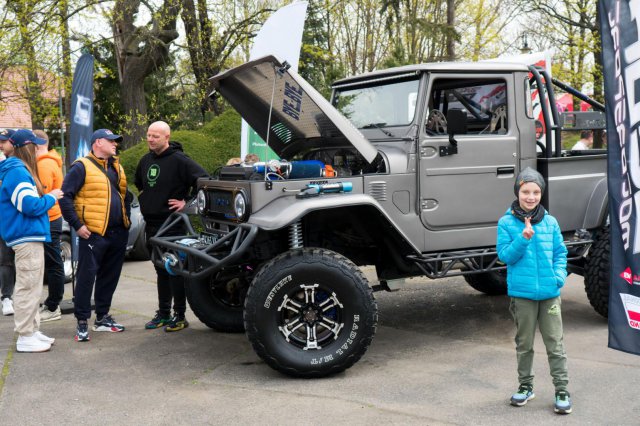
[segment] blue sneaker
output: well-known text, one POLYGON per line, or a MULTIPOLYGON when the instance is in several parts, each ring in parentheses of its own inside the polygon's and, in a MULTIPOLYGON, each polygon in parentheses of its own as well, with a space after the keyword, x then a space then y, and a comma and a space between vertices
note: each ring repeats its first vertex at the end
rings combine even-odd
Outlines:
POLYGON ((511 396, 511 405, 516 406, 523 406, 530 400, 535 398, 535 395, 533 391, 533 386, 530 384, 520 384, 517 392, 511 396))
POLYGON ((124 326, 116 322, 114 318, 111 315, 107 314, 100 319, 96 318, 93 327, 93 331, 117 332, 121 332, 125 330, 124 326))
POLYGON ((557 391, 555 394, 555 404, 554 411, 559 414, 568 414, 572 412, 572 405, 570 396, 569 392, 565 391, 557 391))
POLYGON ((77 329, 75 337, 75 341, 78 342, 85 342, 90 341, 90 337, 88 331, 88 324, 86 320, 78 320, 77 325, 77 329))

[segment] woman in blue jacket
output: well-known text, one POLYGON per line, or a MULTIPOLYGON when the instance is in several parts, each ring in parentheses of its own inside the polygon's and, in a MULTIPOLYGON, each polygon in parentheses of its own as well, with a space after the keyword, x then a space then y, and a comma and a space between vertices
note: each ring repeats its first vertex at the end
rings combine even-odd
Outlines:
POLYGON ((19 335, 16 346, 17 352, 41 352, 48 351, 55 340, 46 336, 39 331, 39 307, 44 271, 44 241, 50 241, 48 211, 62 195, 62 190, 55 189, 43 196, 42 187, 37 178, 35 144, 44 142, 27 129, 21 129, 9 134, 0 134, 0 148, 7 158, 0 163, 0 210, 2 217, 0 224, 0 236, 15 253, 16 280, 13 299, 15 328, 19 335))
POLYGON ((507 265, 507 280, 510 309, 516 324, 516 345, 519 382, 519 389, 511 398, 511 405, 522 406, 535 397, 533 390, 533 364, 535 331, 538 326, 546 348, 555 391, 555 413, 568 414, 573 410, 568 390, 567 356, 564 349, 560 291, 566 280, 567 252, 558 223, 539 203, 545 187, 544 179, 538 172, 527 167, 517 177, 514 189, 517 198, 498 223, 497 250, 500 260, 507 265))

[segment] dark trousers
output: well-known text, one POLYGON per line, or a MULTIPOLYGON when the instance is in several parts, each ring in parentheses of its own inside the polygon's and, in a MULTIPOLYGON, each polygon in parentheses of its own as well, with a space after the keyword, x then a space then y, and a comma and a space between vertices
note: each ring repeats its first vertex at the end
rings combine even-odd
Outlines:
POLYGON ((55 311, 63 297, 64 293, 64 280, 65 282, 64 267, 60 247, 60 240, 62 229, 62 217, 50 222, 50 230, 51 242, 44 243, 45 265, 45 274, 48 286, 48 296, 44 303, 50 311, 55 311))
POLYGON ((78 250, 79 254, 76 286, 74 299, 75 315, 78 320, 88 320, 91 316, 91 295, 95 287, 95 308, 96 316, 100 318, 109 312, 113 295, 117 286, 124 260, 128 236, 128 231, 120 226, 112 229, 108 229, 104 237, 96 233, 92 233, 88 239, 79 238, 78 250))
POLYGON ((1 299, 12 297, 15 285, 15 252, 5 244, 4 240, 0 239, 0 279, 1 299))
MULTIPOLYGON (((173 309, 176 315, 184 315, 186 308, 186 297, 183 277, 170 275, 165 269, 155 266, 157 277, 157 287, 159 306, 159 313, 164 317, 170 316, 172 300, 173 300, 173 309)), ((146 224, 146 235, 150 237, 156 234, 161 224, 146 224)), ((176 226, 173 231, 165 236, 181 235, 184 233, 183 230, 176 226)))

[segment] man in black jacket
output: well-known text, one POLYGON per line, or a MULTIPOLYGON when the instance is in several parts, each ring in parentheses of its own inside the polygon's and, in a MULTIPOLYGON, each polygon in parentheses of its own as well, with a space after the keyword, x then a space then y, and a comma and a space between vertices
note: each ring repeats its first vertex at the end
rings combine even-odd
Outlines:
MULTIPOLYGON (((143 156, 138 163, 135 176, 135 184, 140 192, 139 197, 140 207, 146 223, 145 231, 147 238, 154 236, 164 221, 174 212, 182 211, 187 201, 195 191, 198 178, 208 176, 204 169, 184 153, 181 143, 170 141, 170 127, 166 122, 158 121, 150 125, 147 132, 147 141, 150 152, 143 156)), ((181 330, 189 326, 185 318, 186 300, 183 277, 169 275, 163 268, 155 267, 157 275, 157 284, 159 308, 152 320, 145 324, 145 328, 152 329, 163 327, 168 332, 181 330), (171 317, 171 308, 172 298, 174 313, 171 317)), ((175 235, 179 235, 183 232, 174 226, 175 235)))

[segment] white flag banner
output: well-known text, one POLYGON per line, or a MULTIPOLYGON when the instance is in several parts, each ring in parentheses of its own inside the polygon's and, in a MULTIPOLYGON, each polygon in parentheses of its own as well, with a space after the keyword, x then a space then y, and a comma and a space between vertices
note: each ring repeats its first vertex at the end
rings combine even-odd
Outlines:
MULTIPOLYGON (((250 61, 264 56, 273 55, 283 61, 287 61, 291 66, 292 70, 297 71, 302 43, 302 38, 308 2, 304 1, 290 4, 277 10, 266 21, 254 39, 254 43, 250 52, 250 61)), ((279 157, 267 148, 265 143, 242 119, 241 144, 241 155, 243 159, 247 153, 256 153, 262 162, 279 157)))

